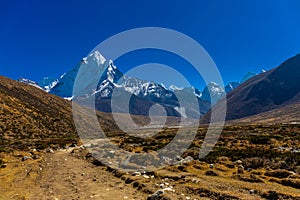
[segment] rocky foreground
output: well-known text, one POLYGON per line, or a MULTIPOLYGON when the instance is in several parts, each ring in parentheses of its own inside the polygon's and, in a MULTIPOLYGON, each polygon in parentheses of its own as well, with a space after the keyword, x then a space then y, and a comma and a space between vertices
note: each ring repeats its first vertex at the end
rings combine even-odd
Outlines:
MULTIPOLYGON (((63 148, 55 147, 42 150, 31 149, 30 151, 20 151, 16 150, 10 153, 0 153, 1 166, 0 173, 0 180, 1 184, 0 191, 0 199, 6 200, 9 199, 51 200, 94 199, 104 200, 113 199, 145 199, 149 200, 162 199, 166 200, 169 199, 193 200, 197 199, 300 199, 299 192, 299 172, 296 173, 291 170, 270 168, 267 168, 260 164, 261 160, 252 158, 251 162, 246 159, 232 161, 229 157, 223 156, 218 157, 216 161, 211 163, 203 161, 195 160, 190 156, 183 158, 177 157, 179 161, 177 165, 173 165, 159 169, 153 172, 147 172, 140 170, 132 171, 128 172, 120 170, 116 170, 103 165, 98 160, 94 159, 84 146, 79 146, 74 144, 63 148), (249 163, 254 163, 250 167, 249 163)), ((290 151, 286 147, 280 151, 290 151)))

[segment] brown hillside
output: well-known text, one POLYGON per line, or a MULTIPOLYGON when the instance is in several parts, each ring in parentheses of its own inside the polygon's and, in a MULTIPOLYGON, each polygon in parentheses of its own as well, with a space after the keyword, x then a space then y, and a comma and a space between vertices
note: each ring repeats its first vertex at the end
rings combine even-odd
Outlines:
POLYGON ((33 145, 34 140, 37 146, 43 148, 48 143, 62 143, 63 141, 74 142, 77 138, 73 123, 71 112, 71 103, 54 95, 51 95, 33 86, 17 82, 4 77, 0 77, 0 139, 1 137, 0 143, 2 150, 8 148, 21 148, 33 145))
POLYGON ((241 124, 247 123, 252 124, 257 124, 257 123, 261 124, 272 123, 272 124, 277 123, 275 124, 282 123, 300 123, 300 103, 293 103, 293 104, 285 106, 282 108, 275 109, 267 112, 262 113, 252 116, 235 120, 229 121, 228 122, 228 123, 241 124))

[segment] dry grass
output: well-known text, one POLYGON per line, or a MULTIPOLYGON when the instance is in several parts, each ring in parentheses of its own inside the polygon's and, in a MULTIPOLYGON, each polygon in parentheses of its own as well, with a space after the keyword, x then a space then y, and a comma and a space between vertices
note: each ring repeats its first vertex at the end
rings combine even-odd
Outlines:
MULTIPOLYGON (((190 149, 185 152, 184 156, 192 156, 195 160, 189 163, 178 166, 169 166, 155 172, 156 180, 147 183, 149 187, 155 188, 155 183, 158 183, 165 179, 172 180, 172 184, 178 193, 174 194, 167 194, 166 196, 172 199, 176 199, 180 193, 184 193, 190 197, 198 199, 200 195, 201 198, 222 199, 253 199, 270 198, 274 195, 284 199, 296 199, 300 198, 300 192, 298 184, 298 176, 294 175, 287 178, 287 174, 295 173, 299 167, 300 163, 300 158, 299 153, 292 152, 293 149, 300 149, 299 137, 300 133, 300 126, 296 124, 292 125, 286 124, 279 124, 277 125, 236 125, 226 126, 217 144, 212 152, 200 161, 198 159, 198 153, 206 131, 205 127, 199 128, 198 133, 190 149), (238 173, 238 165, 233 162, 240 159, 244 168, 242 175, 238 173), (280 172, 284 173, 282 178, 275 182, 273 177, 280 172), (214 169, 209 168, 210 163, 214 163, 214 169), (215 172, 214 177, 209 171, 215 172), (286 147, 283 151, 280 147, 286 147), (197 179, 196 183, 193 179, 197 179)), ((135 152, 135 148, 141 150, 157 150, 172 140, 176 133, 176 129, 164 129, 152 138, 144 139, 137 139, 122 134, 122 148, 135 152), (132 144, 136 145, 132 149, 132 144)), ((118 141, 117 136, 113 140, 118 141)), ((145 182, 141 178, 141 184, 145 182)))

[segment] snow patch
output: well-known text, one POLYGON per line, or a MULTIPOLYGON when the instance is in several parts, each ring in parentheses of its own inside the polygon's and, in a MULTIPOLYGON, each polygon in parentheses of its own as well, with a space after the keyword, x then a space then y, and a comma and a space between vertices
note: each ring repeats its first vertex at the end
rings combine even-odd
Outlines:
POLYGON ((70 97, 64 97, 65 100, 72 101, 74 97, 74 96, 70 97))
POLYGON ((176 107, 178 106, 174 107, 174 109, 182 116, 180 117, 187 118, 186 111, 187 110, 183 107, 176 107))
POLYGON ((169 90, 174 91, 179 90, 183 90, 183 87, 178 87, 172 84, 171 86, 170 84, 169 90))

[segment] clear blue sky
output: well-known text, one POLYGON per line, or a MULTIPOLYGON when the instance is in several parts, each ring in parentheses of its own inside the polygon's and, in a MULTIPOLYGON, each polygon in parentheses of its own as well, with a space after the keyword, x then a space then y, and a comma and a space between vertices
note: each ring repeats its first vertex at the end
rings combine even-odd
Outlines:
MULTIPOLYGON (((110 36, 125 30, 140 27, 153 26, 169 28, 179 31, 197 40, 209 53, 219 68, 225 82, 232 80, 239 80, 247 71, 259 72, 262 68, 269 69, 275 67, 288 58, 300 52, 300 1, 295 0, 269 1, 248 1, 244 0, 226 1, 209 1, 193 0, 187 1, 165 0, 112 0, 106 1, 102 0, 82 1, 12 1, 1 1, 0 12, 0 74, 14 79, 25 77, 36 81, 45 76, 58 77, 63 73, 71 69, 99 43, 110 36)), ((121 69, 126 70, 133 66, 150 61, 141 56, 129 56, 117 62, 121 69)))

